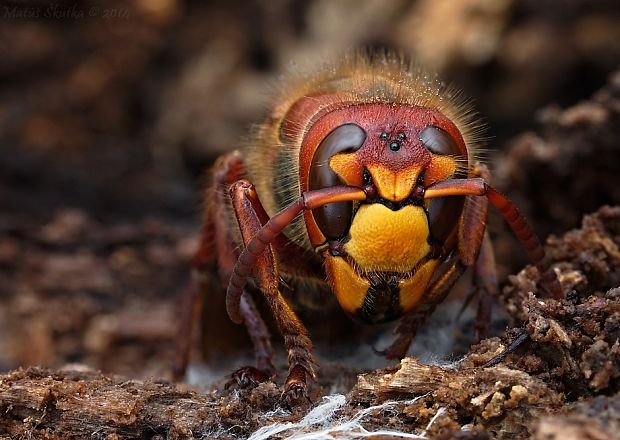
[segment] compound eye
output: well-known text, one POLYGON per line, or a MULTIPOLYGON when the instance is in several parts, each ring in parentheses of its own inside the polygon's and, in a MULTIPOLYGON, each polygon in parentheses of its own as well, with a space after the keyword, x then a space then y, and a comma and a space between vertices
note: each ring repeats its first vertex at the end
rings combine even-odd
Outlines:
MULTIPOLYGON (((366 132, 359 126, 352 123, 342 125, 336 128, 328 134, 318 147, 313 157, 309 177, 309 190, 315 190, 335 186, 344 185, 339 176, 329 167, 329 161, 332 156, 339 153, 359 150, 366 138, 366 132)), ((340 202, 325 205, 312 211, 315 220, 322 232, 328 240, 335 240, 345 235, 350 227, 353 207, 352 202, 340 202)))
POLYGON ((458 225, 463 208, 464 202, 464 197, 446 197, 444 198, 436 198, 432 199, 428 208, 428 216, 431 236, 436 241, 443 244, 458 225))
POLYGON ((451 155, 458 156, 462 154, 459 146, 452 136, 444 130, 438 127, 432 125, 423 129, 420 133, 419 138, 423 145, 432 153, 440 155, 451 155))

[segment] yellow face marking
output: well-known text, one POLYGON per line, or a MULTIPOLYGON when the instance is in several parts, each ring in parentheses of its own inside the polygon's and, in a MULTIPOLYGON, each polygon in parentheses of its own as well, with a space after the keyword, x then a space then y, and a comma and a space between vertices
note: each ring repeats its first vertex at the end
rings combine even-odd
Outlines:
POLYGON ((450 156, 442 156, 433 154, 430 162, 425 171, 424 178, 424 186, 428 186, 434 183, 447 179, 455 173, 456 169, 456 162, 454 158, 450 156))
POLYGON ((422 207, 409 205, 402 208, 397 211, 393 211, 383 205, 376 203, 361 206, 354 217, 350 230, 350 239, 344 246, 345 251, 353 258, 363 271, 388 271, 404 273, 409 271, 429 252, 430 247, 427 241, 429 234, 429 229, 427 217, 422 207))
POLYGON ((421 169, 418 165, 415 165, 397 172, 389 169, 381 165, 367 165, 367 168, 371 175, 376 186, 380 196, 386 199, 396 202, 406 199, 411 192, 413 187, 417 180, 421 169))
MULTIPOLYGON (((399 201, 407 198, 420 173, 419 167, 413 166, 399 172, 393 172, 380 165, 368 165, 367 167, 372 176, 381 197, 394 201, 399 201)), ((356 153, 340 153, 333 156, 329 161, 330 168, 340 176, 347 185, 360 185, 362 180, 362 170, 356 161, 356 153)), ((424 171, 424 187, 451 177, 455 172, 457 168, 456 160, 452 157, 433 154, 430 162, 424 171)))
POLYGON ((424 293, 433 274, 439 262, 440 261, 432 259, 420 266, 412 277, 399 282, 400 293, 399 298, 400 306, 403 312, 406 313, 412 310, 419 301, 424 293))
POLYGON ((356 313, 362 306, 368 289, 370 287, 370 283, 356 274, 352 267, 341 257, 328 256, 326 259, 326 270, 329 283, 341 306, 346 312, 352 315, 356 313))
POLYGON ((362 181, 362 169, 356 163, 356 153, 340 153, 340 154, 333 155, 329 161, 329 165, 335 173, 339 175, 347 185, 360 186, 362 181))

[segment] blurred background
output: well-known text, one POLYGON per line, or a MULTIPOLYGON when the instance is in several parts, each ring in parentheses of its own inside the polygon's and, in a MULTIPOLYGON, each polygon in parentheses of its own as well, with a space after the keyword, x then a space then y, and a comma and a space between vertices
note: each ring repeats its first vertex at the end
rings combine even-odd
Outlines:
MULTIPOLYGON (((297 62, 322 62, 326 55, 363 47, 397 49, 470 95, 489 126, 491 167, 497 169, 499 185, 513 196, 533 220, 542 236, 578 226, 582 213, 620 199, 617 172, 620 165, 617 121, 620 78, 609 80, 620 64, 620 3, 615 0, 299 0, 197 1, 163 0, 43 2, 20 0, 0 3, 0 371, 36 364, 57 367, 75 361, 106 371, 139 377, 164 374, 171 358, 178 298, 188 279, 188 263, 197 242, 203 173, 218 155, 239 147, 251 123, 260 122, 269 105, 269 94, 280 75, 297 62), (596 103, 569 114, 561 110, 591 98, 596 103), (533 169, 518 163, 534 153, 540 161, 533 169), (534 187, 525 169, 535 170, 534 187), (586 124, 587 134, 570 134, 586 124), (548 167, 549 157, 565 158, 548 167)), ((520 255, 510 258, 518 244, 498 238, 504 275, 526 260, 520 255)))

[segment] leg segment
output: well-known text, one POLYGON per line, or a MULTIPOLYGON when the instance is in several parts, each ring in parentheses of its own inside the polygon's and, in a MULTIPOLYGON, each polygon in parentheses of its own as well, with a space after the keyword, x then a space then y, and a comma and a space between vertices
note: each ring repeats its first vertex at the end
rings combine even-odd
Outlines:
MULTIPOLYGON (((466 197, 458 229, 458 248, 460 259, 465 266, 473 266, 478 259, 478 257, 486 230, 486 226, 488 211, 488 200, 483 197, 470 196, 466 197)), ((490 175, 486 166, 476 163, 472 168, 470 174, 476 177, 482 178, 488 182, 490 175)))
MULTIPOLYGON (((315 361, 311 353, 312 343, 305 328, 294 312, 285 301, 279 290, 279 275, 276 257, 273 248, 269 245, 260 250, 256 256, 256 265, 254 269, 254 279, 257 286, 264 295, 272 311, 284 340, 288 354, 289 368, 289 376, 286 382, 285 393, 292 393, 294 398, 305 394, 307 386, 307 377, 315 378, 314 367, 315 361)), ((265 219, 261 219, 258 213, 265 213, 252 184, 245 180, 241 180, 233 184, 230 191, 235 212, 246 248, 253 238, 258 234, 262 227, 265 219)))
MULTIPOLYGON (((205 295, 210 294, 209 304, 217 308, 218 298, 223 303, 224 292, 220 291, 227 283, 239 253, 236 249, 233 232, 236 228, 231 218, 227 190, 232 183, 245 175, 245 167, 241 155, 236 151, 218 159, 213 169, 210 182, 205 199, 205 213, 198 250, 192 260, 192 272, 190 282, 183 296, 179 329, 176 338, 173 376, 175 380, 181 380, 186 371, 192 344, 192 337, 196 324, 199 320, 205 295)), ((273 354, 268 330, 249 294, 245 293, 242 297, 240 312, 254 346, 258 368, 265 371, 269 374, 274 371, 271 361, 273 354)), ((220 352, 227 348, 219 346, 223 343, 234 346, 243 337, 228 319, 220 319, 214 313, 209 319, 206 339, 225 332, 231 336, 225 341, 219 337, 213 337, 207 345, 220 352)))
POLYGON ((480 248, 480 252, 474 268, 474 279, 473 283, 474 287, 479 293, 479 299, 476 317, 475 328, 475 339, 478 341, 488 337, 491 323, 491 313, 492 299, 498 297, 499 291, 497 279, 495 258, 490 238, 487 232, 485 232, 480 248))
POLYGON ((544 251, 538 238, 530 226, 512 202, 502 194, 492 188, 488 187, 487 196, 489 200, 500 213, 511 227, 513 231, 522 243, 529 257, 535 264, 541 275, 541 284, 551 295, 554 299, 562 299, 564 296, 561 286, 547 256, 544 251))
POLYGON ((272 362, 274 352, 271 342, 271 335, 254 302, 251 295, 247 291, 241 296, 240 309, 244 322, 248 330, 249 335, 253 343, 257 368, 269 375, 275 372, 275 368, 272 362))
POLYGON ((233 233, 235 224, 231 224, 231 217, 229 213, 229 202, 227 190, 230 185, 246 175, 246 169, 241 155, 237 150, 218 159, 213 168, 205 199, 205 212, 199 247, 192 261, 192 266, 198 270, 203 269, 209 263, 217 263, 220 278, 224 284, 228 279, 231 273, 226 273, 226 269, 232 268, 238 256, 235 250, 233 233))
POLYGON ((225 201, 222 197, 222 189, 230 179, 237 180, 239 175, 245 174, 245 170, 238 152, 234 152, 229 155, 220 157, 213 168, 210 183, 206 192, 204 216, 199 243, 199 247, 192 260, 192 270, 190 282, 184 292, 181 305, 180 318, 180 325, 177 332, 173 365, 173 378, 180 381, 185 374, 192 345, 192 338, 196 324, 199 320, 206 288, 213 287, 212 271, 217 270, 213 267, 219 262, 222 267, 234 265, 234 257, 231 252, 232 248, 225 245, 232 241, 226 228, 221 226, 226 224, 225 213, 225 201))
POLYGON ((180 315, 180 322, 175 339, 174 354, 172 370, 172 379, 175 381, 181 381, 185 375, 192 345, 192 336, 196 323, 199 319, 200 312, 202 305, 199 282, 197 279, 197 274, 192 274, 191 279, 182 296, 180 315))
POLYGON ((538 269, 541 275, 541 285, 556 299, 563 298, 563 293, 560 285, 541 244, 531 227, 512 202, 505 196, 490 186, 481 178, 470 178, 466 179, 449 179, 438 183, 426 189, 425 198, 443 197, 460 195, 485 196, 504 218, 523 245, 529 257, 538 269))
MULTIPOLYGON (((497 280, 495 259, 493 250, 486 226, 488 210, 488 199, 484 197, 468 196, 466 200, 459 225, 458 242, 459 255, 463 264, 467 266, 473 266, 473 288, 471 296, 478 294, 478 304, 475 323, 475 339, 479 341, 488 336, 490 325, 492 298, 497 296, 499 290, 497 280)), ((489 181, 491 175, 485 165, 475 164, 471 174, 489 181)))

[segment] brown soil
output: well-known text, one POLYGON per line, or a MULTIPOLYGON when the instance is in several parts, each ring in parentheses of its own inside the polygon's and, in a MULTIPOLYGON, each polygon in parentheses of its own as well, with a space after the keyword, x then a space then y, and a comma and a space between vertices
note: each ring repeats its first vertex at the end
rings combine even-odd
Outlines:
MULTIPOLYGON (((334 411, 325 411, 317 421, 300 423, 309 408, 305 405, 290 410, 282 399, 281 387, 269 381, 251 389, 225 388, 222 384, 207 392, 164 382, 129 380, 71 366, 55 371, 35 367, 10 373, 0 378, 0 408, 4 415, 0 422, 1 431, 15 437, 30 435, 51 438, 74 438, 91 435, 107 438, 111 435, 134 437, 244 437, 262 427, 288 423, 299 423, 273 433, 278 439, 293 433, 333 431, 336 438, 343 424, 349 433, 361 429, 423 434, 436 438, 561 438, 616 439, 620 422, 620 288, 616 287, 620 280, 620 208, 606 207, 585 218, 582 229, 549 240, 548 249, 567 295, 566 300, 539 299, 536 284, 539 272, 529 266, 513 277, 503 291, 504 300, 516 326, 506 337, 487 339, 472 347, 463 359, 450 366, 423 365, 414 358, 406 358, 397 366, 360 375, 355 385, 334 411), (527 329, 530 338, 495 367, 483 367, 486 363, 504 350, 516 333, 516 329, 527 329), (357 419, 359 425, 344 425, 357 419)), ((320 371, 326 383, 350 380, 353 371, 328 366, 320 371)), ((327 386, 314 390, 314 395, 325 394, 327 386)))

